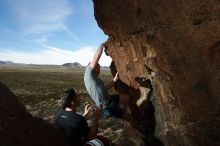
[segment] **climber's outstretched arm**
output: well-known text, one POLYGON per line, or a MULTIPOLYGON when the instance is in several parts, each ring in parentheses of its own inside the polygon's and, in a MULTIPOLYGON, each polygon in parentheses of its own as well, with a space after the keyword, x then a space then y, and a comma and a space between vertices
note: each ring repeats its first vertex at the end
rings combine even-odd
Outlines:
POLYGON ((104 46, 104 43, 102 43, 96 51, 96 52, 93 58, 91 64, 90 62, 90 67, 93 69, 96 67, 102 54, 104 46))

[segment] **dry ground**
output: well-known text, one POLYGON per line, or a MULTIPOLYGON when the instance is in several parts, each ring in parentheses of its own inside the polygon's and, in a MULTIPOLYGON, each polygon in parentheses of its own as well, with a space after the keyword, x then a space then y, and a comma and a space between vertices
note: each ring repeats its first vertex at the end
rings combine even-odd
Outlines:
MULTIPOLYGON (((94 105, 94 104, 90 99, 85 89, 83 81, 83 77, 84 69, 78 69, 68 68, 56 66, 55 67, 37 66, 22 67, 12 66, 11 67, 2 65, 0 67, 0 81, 7 85, 15 94, 19 100, 19 101, 23 103, 28 111, 34 116, 42 118, 46 120, 51 123, 53 123, 55 114, 60 108, 60 102, 59 98, 63 91, 67 88, 71 87, 82 93, 81 101, 81 105, 78 110, 81 112, 83 111, 84 107, 87 103, 94 105)), ((99 132, 110 139, 114 141, 121 137, 122 131, 122 121, 118 119, 111 118, 107 119, 101 119, 99 123, 99 132)), ((110 81, 112 77, 109 71, 103 71, 101 74, 101 78, 105 81, 110 81)), ((91 120, 91 115, 89 119, 91 120)))

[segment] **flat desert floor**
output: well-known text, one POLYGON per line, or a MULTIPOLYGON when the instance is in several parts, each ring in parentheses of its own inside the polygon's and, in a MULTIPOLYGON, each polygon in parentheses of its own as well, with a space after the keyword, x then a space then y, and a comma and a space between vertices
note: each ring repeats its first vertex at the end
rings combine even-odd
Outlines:
MULTIPOLYGON (((12 92, 14 92, 18 99, 26 108, 32 115, 32 116, 39 117, 53 124, 55 113, 61 108, 60 97, 65 89, 70 88, 74 88, 81 93, 81 104, 78 110, 81 114, 82 113, 86 104, 94 105, 94 104, 87 93, 85 89, 83 79, 84 69, 80 68, 69 68, 58 66, 8 66, 0 65, 0 81, 9 87, 12 92)), ((122 131, 122 120, 113 118, 106 119, 100 119, 99 126, 99 133, 105 136, 114 141, 121 137, 122 131)), ((112 77, 110 71, 102 70, 100 76, 104 82, 111 81, 112 77)), ((92 116, 90 115, 88 119, 88 124, 91 120, 92 116)))

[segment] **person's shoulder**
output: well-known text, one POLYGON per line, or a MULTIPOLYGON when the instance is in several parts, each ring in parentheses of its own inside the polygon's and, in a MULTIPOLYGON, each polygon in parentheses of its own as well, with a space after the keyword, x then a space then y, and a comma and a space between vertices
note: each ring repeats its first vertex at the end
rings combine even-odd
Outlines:
POLYGON ((80 114, 76 113, 75 114, 74 118, 76 122, 77 121, 82 124, 83 123, 87 123, 85 117, 80 114))
POLYGON ((65 116, 71 121, 75 121, 77 124, 77 120, 79 122, 84 118, 81 114, 74 112, 65 112, 61 114, 61 116, 65 116))
POLYGON ((71 112, 68 112, 63 109, 60 109, 56 114, 57 119, 58 118, 63 117, 69 117, 69 116, 71 112))
POLYGON ((87 75, 87 76, 92 74, 93 70, 90 65, 91 64, 88 64, 85 69, 85 75, 87 75))
POLYGON ((90 65, 89 63, 86 67, 87 70, 92 70, 91 66, 90 65))
POLYGON ((77 119, 80 120, 84 118, 85 117, 80 114, 76 112, 73 112, 72 115, 73 116, 77 119))
POLYGON ((83 116, 78 112, 73 113, 78 117, 83 118, 83 116))
POLYGON ((56 115, 59 115, 64 113, 64 111, 65 110, 61 109, 57 111, 56 115))
POLYGON ((64 110, 65 109, 62 109, 58 111, 57 114, 57 115, 61 115, 62 117, 62 115, 69 116, 79 117, 79 115, 77 113, 64 110))
POLYGON ((62 109, 58 111, 57 112, 55 115, 55 121, 56 121, 63 118, 65 116, 66 117, 67 116, 64 110, 62 109))
POLYGON ((78 112, 74 112, 74 116, 78 118, 79 119, 85 119, 85 117, 79 113, 78 112))

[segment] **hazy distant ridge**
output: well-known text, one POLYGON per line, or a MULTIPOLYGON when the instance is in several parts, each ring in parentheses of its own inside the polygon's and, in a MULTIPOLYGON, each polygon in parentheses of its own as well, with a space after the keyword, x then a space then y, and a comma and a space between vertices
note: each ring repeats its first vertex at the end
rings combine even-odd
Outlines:
POLYGON ((77 62, 73 62, 75 63, 66 63, 61 66, 67 67, 80 68, 84 68, 84 66, 77 62))
MULTIPOLYGON (((1 61, 0 59, 0 65, 9 66, 16 66, 20 67, 18 66, 27 67, 35 66, 42 67, 40 66, 45 67, 59 67, 74 68, 84 68, 87 66, 84 66, 77 62, 71 63, 65 63, 61 65, 53 65, 47 64, 43 65, 35 64, 29 64, 19 63, 15 63, 11 61, 1 61)), ((109 70, 109 67, 105 66, 102 66, 101 69, 104 70, 109 70)))
POLYGON ((0 64, 6 64, 4 65, 11 64, 16 64, 11 61, 0 61, 0 64))

